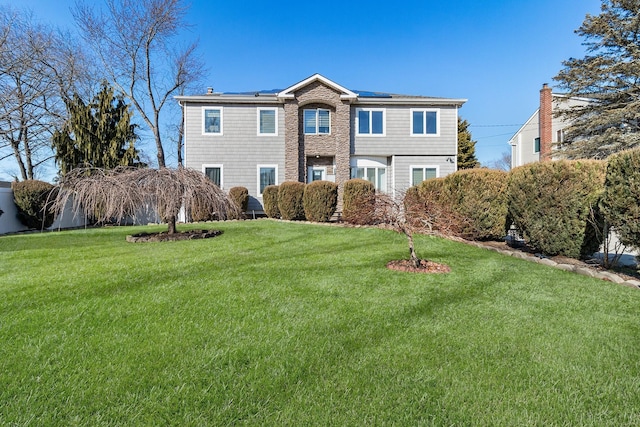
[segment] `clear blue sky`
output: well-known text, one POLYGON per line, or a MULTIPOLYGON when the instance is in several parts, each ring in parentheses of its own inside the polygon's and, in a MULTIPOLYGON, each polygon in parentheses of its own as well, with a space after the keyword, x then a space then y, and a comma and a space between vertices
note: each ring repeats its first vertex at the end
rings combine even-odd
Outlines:
MULTIPOLYGON (((200 51, 208 69, 208 77, 203 87, 212 86, 217 91, 246 91, 287 87, 315 73, 319 73, 350 89, 469 99, 460 111, 460 116, 470 122, 478 158, 484 164, 489 164, 509 148, 507 141, 538 107, 540 88, 545 81, 553 85, 552 77, 560 70, 562 59, 584 56, 583 40, 574 33, 588 13, 599 14, 601 0, 461 0, 353 1, 349 0, 291 1, 192 0, 188 20, 193 26, 185 29, 185 36, 200 40, 200 51)), ((72 29, 74 25, 70 10, 75 0, 22 0, 20 7, 27 7, 41 21, 72 29)), ((13 1, 0 0, 0 4, 9 4, 13 1)))

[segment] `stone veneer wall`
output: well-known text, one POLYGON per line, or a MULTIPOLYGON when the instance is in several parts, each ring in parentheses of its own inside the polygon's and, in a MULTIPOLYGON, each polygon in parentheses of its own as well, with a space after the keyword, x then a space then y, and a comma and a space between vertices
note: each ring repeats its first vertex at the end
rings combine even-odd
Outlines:
POLYGON ((306 160, 307 156, 335 157, 336 169, 336 182, 339 186, 339 208, 341 204, 343 183, 350 178, 350 103, 340 98, 341 93, 319 82, 313 82, 297 91, 294 98, 286 101, 284 108, 285 112, 285 180, 305 182, 307 173, 306 160), (302 112, 303 108, 328 108, 331 112, 331 135, 304 135, 302 119, 302 112))

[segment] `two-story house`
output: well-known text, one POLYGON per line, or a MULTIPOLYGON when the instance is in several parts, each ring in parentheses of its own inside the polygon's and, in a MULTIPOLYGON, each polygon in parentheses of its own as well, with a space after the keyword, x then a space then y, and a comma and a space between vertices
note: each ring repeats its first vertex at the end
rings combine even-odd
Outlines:
POLYGON ((285 89, 244 93, 217 93, 210 89, 203 95, 176 97, 184 110, 184 166, 200 170, 225 190, 235 186, 245 186, 250 192, 249 210, 262 211, 262 194, 265 187, 288 181, 311 182, 317 179, 338 182, 340 191, 344 182, 351 178, 363 178, 372 182, 378 191, 390 193, 401 191, 426 179, 450 174, 456 170, 458 110, 467 100, 391 94, 350 90, 320 75, 316 74, 285 89))
POLYGON ((570 97, 566 95, 552 92, 551 88, 545 83, 540 91, 540 102, 539 107, 511 138, 508 143, 511 147, 511 169, 525 164, 553 158, 553 152, 557 144, 564 142, 565 129, 569 127, 570 123, 557 116, 558 112, 576 106, 580 106, 590 102, 590 100, 583 98, 570 97))

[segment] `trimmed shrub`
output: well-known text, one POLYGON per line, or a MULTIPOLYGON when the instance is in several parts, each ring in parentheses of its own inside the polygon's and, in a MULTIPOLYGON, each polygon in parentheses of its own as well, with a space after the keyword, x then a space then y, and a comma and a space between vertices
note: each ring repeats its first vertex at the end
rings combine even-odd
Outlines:
POLYGON ((505 223, 507 215, 506 193, 508 174, 503 171, 487 169, 468 169, 451 174, 444 178, 442 196, 450 205, 451 209, 458 213, 461 217, 466 219, 462 225, 461 233, 464 237, 475 240, 503 240, 505 233, 505 223))
POLYGON ((249 197, 249 193, 247 188, 243 187, 232 187, 229 191, 229 196, 232 201, 237 205, 241 212, 246 212, 248 208, 249 197))
POLYGON ((278 196, 278 207, 282 219, 287 220, 305 220, 305 215, 303 201, 303 197, 305 188, 305 184, 300 182, 290 181, 282 183, 279 187, 278 196))
POLYGON ((449 236, 462 236, 463 225, 468 221, 459 215, 452 207, 445 191, 445 178, 436 178, 423 181, 416 187, 412 187, 405 196, 405 207, 410 206, 407 210, 408 219, 413 226, 421 228, 429 233, 438 234, 449 236), (417 191, 412 189, 417 187, 417 191))
POLYGON ((315 181, 305 186, 303 198, 303 205, 306 218, 311 221, 320 222, 328 222, 337 209, 338 189, 338 185, 333 182, 325 181, 315 181))
POLYGON ((30 228, 34 229, 47 228, 51 226, 54 220, 54 215, 51 204, 56 197, 49 196, 54 188, 53 184, 37 180, 27 180, 19 182, 12 182, 12 187, 15 203, 18 209, 17 216, 21 223, 30 228), (49 200, 49 205, 46 204, 49 200))
POLYGON ((588 256, 597 251, 602 242, 602 223, 598 205, 604 189, 605 171, 605 162, 591 160, 580 160, 578 161, 559 161, 534 163, 522 166, 511 171, 508 181, 507 196, 508 216, 532 247, 548 255, 562 255, 575 258, 588 256))
POLYGON ((351 179, 345 182, 343 192, 343 198, 342 217, 344 221, 354 224, 364 225, 367 224, 373 224, 375 220, 375 188, 373 184, 366 180, 357 178, 351 179))
POLYGON ((278 206, 278 201, 279 187, 276 185, 271 185, 264 188, 263 193, 263 208, 266 215, 270 218, 280 218, 280 212, 278 206))
POLYGON ((619 153, 609 157, 606 175, 604 195, 601 205, 606 222, 614 228, 621 242, 626 245, 640 248, 640 150, 636 149, 619 153))

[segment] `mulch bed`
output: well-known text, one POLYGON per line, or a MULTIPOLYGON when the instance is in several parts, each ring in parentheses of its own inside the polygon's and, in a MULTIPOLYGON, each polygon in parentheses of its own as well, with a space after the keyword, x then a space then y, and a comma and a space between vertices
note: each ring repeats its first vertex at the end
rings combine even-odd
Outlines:
POLYGON ((436 274, 449 273, 451 270, 449 266, 441 264, 426 260, 420 260, 420 266, 416 268, 410 260, 406 259, 407 260, 397 260, 391 261, 387 263, 387 268, 399 271, 417 273, 436 274))
POLYGON ((126 241, 131 243, 150 242, 178 241, 183 240, 189 240, 211 238, 221 235, 223 232, 219 230, 188 230, 190 231, 178 232, 169 235, 167 232, 153 233, 141 233, 127 236, 126 241))

